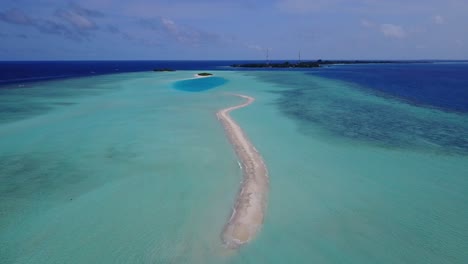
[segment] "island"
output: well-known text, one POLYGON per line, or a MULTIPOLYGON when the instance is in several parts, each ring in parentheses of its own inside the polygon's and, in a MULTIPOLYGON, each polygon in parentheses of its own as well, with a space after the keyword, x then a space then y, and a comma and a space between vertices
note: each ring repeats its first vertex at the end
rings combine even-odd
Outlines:
POLYGON ((230 66, 232 67, 236 67, 255 68, 311 68, 320 67, 320 64, 316 62, 305 62, 291 63, 287 61, 286 62, 280 63, 256 63, 238 64, 234 64, 230 66))
POLYGON ((316 68, 321 67, 325 65, 350 64, 380 64, 403 63, 423 63, 423 61, 401 61, 379 60, 375 61, 371 60, 319 60, 315 61, 308 61, 291 63, 288 61, 277 63, 279 62, 269 63, 271 62, 261 63, 257 63, 235 64, 231 65, 231 67, 254 68, 316 68))
POLYGON ((166 68, 156 68, 152 70, 155 72, 172 72, 176 71, 174 69, 166 68))
POLYGON ((200 73, 196 74, 196 76, 200 77, 204 77, 213 76, 213 74, 205 72, 200 73))

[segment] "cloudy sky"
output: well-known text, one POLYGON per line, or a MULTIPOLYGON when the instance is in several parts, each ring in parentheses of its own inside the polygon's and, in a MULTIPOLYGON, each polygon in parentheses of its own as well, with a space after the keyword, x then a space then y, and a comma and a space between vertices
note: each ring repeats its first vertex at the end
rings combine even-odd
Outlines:
POLYGON ((468 59, 468 0, 269 0, 121 0, 0 0, 0 60, 144 59, 263 59, 268 48, 271 59, 294 59, 300 50, 303 58, 318 59, 468 59))

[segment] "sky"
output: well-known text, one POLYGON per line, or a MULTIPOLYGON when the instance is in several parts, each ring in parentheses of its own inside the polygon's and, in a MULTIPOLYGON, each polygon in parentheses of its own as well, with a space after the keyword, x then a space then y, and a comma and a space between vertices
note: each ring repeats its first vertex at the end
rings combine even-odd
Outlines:
POLYGON ((271 60, 297 59, 300 51, 302 59, 468 59, 468 0, 262 0, 87 0, 65 1, 61 0, 0 0, 0 60, 224 60, 265 59, 267 49, 271 60))

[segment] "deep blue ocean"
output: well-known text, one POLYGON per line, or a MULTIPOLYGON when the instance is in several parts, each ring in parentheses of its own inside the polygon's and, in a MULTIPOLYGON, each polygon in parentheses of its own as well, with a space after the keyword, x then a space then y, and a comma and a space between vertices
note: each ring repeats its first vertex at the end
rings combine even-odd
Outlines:
POLYGON ((63 78, 68 78, 125 72, 133 72, 150 71, 157 68, 168 68, 176 70, 225 70, 232 69, 229 65, 236 63, 245 63, 245 61, 23 61, 13 62, 0 62, 0 85, 10 83, 21 83, 35 81, 63 78))
MULTIPOLYGON (((438 108, 447 111, 468 112, 468 62, 435 62, 431 63, 374 64, 352 65, 338 65, 325 67, 318 69, 306 69, 311 74, 327 78, 336 79, 354 84, 361 89, 365 89, 378 95, 386 97, 390 96, 413 104, 438 108)), ((31 61, 33 62, 23 61, 19 62, 0 62, 0 88, 20 87, 32 82, 64 78, 70 78, 124 72, 150 71, 156 68, 169 68, 177 70, 238 70, 249 71, 253 69, 230 68, 230 64, 260 62, 262 61, 31 61)))
POLYGON ((445 110, 464 112, 468 112, 468 63, 415 63, 413 64, 378 64, 356 65, 341 65, 329 67, 325 67, 310 73, 323 77, 340 80, 352 83, 357 84, 362 88, 371 90, 382 96, 390 96, 405 100, 411 103, 426 106, 430 106, 445 110))

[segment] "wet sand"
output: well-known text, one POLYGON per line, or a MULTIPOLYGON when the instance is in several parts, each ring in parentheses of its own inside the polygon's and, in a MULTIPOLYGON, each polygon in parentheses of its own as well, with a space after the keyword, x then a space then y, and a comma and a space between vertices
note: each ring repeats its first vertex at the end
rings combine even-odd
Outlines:
POLYGON ((217 116, 224 127, 226 133, 238 156, 243 173, 243 181, 234 206, 232 214, 224 229, 222 236, 222 240, 227 248, 234 249, 252 240, 260 229, 263 222, 267 203, 267 198, 269 181, 267 169, 262 158, 240 127, 229 115, 231 111, 245 107, 253 103, 255 99, 251 97, 243 95, 236 94, 234 95, 247 99, 245 103, 235 106, 223 109, 217 112, 217 116))

